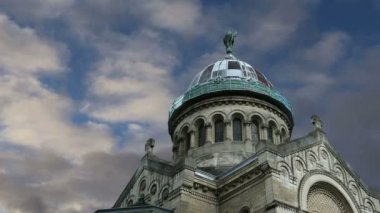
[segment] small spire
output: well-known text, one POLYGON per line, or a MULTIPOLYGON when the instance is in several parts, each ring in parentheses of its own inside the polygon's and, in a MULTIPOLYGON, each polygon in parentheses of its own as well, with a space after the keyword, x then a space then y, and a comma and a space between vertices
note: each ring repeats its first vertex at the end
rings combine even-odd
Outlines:
POLYGON ((149 138, 146 142, 145 146, 145 150, 146 154, 151 154, 153 153, 153 149, 155 145, 155 140, 153 138, 149 138))
POLYGON ((311 116, 312 123, 315 128, 316 129, 317 129, 321 130, 322 128, 322 122, 320 118, 318 117, 320 116, 314 115, 311 116))
POLYGON ((223 42, 226 48, 226 51, 227 55, 232 55, 232 49, 234 42, 234 38, 236 37, 237 33, 237 32, 228 31, 224 37, 223 42))

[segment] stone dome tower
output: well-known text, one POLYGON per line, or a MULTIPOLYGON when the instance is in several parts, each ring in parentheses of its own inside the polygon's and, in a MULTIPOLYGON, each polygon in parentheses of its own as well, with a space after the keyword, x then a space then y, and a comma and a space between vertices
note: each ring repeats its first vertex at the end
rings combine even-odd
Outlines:
POLYGON ((232 46, 236 34, 228 33, 224 40, 227 54, 224 58, 208 66, 196 75, 186 92, 174 101, 169 113, 169 131, 173 144, 173 161, 168 161, 157 157, 154 153, 155 139, 150 139, 146 142, 145 153, 138 168, 130 179, 112 208, 99 210, 95 213, 125 213, 146 212, 169 213, 263 213, 316 212, 357 213, 361 212, 378 213, 380 209, 380 196, 370 189, 334 149, 323 130, 321 119, 314 114, 311 118, 314 129, 304 136, 296 139, 290 139, 293 126, 292 110, 287 100, 281 95, 264 75, 253 66, 236 58, 232 53, 232 46))
POLYGON ((188 157, 194 159, 197 167, 212 173, 218 173, 239 163, 255 153, 256 147, 260 142, 278 145, 289 141, 293 125, 292 111, 289 102, 278 92, 270 81, 260 71, 249 64, 236 58, 232 53, 233 40, 236 34, 228 33, 224 40, 227 52, 223 59, 209 65, 196 75, 185 93, 175 100, 169 112, 169 130, 173 143, 173 157, 176 162, 188 157))

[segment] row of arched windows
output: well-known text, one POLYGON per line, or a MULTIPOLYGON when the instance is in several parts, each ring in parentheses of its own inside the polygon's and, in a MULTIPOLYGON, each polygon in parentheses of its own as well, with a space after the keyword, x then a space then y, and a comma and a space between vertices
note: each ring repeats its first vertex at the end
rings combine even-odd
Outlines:
POLYGON ((268 122, 267 128, 263 128, 263 120, 258 116, 253 116, 250 120, 249 128, 243 124, 244 118, 239 115, 234 115, 230 123, 226 123, 222 115, 218 114, 213 116, 212 123, 206 124, 204 120, 200 118, 194 124, 195 129, 192 137, 192 135, 188 126, 184 127, 181 131, 177 139, 175 139, 176 145, 176 152, 182 153, 186 153, 190 148, 193 139, 193 146, 198 147, 204 146, 207 140, 211 142, 218 143, 226 141, 227 137, 235 142, 241 142, 248 138, 254 143, 257 143, 264 138, 265 133, 267 140, 276 144, 282 143, 287 137, 286 129, 283 126, 280 131, 276 123, 272 120, 268 122), (226 127, 231 125, 230 130, 226 127), (228 135, 226 131, 230 131, 228 135))
MULTIPOLYGON (((215 120, 214 123, 214 139, 215 143, 222 142, 224 141, 226 136, 225 131, 225 126, 223 118, 218 116, 215 120)), ((242 141, 243 139, 243 134, 242 119, 238 118, 234 118, 232 122, 233 128, 233 140, 236 141, 242 141)), ((204 144, 206 140, 206 129, 203 121, 201 121, 199 126, 198 124, 198 136, 199 146, 205 145, 204 144)))
MULTIPOLYGON (((224 121, 222 117, 218 115, 214 122, 214 137, 215 143, 222 142, 224 141, 226 136, 225 133, 224 121)), ((232 119, 232 137, 233 141, 243 141, 243 130, 242 119, 237 117, 232 119)), ((253 117, 251 121, 250 127, 251 133, 251 138, 252 142, 256 143, 259 142, 260 138, 260 127, 262 123, 261 119, 257 117, 253 117)), ((277 125, 273 122, 269 122, 268 132, 267 137, 269 141, 273 141, 274 139, 274 134, 277 129, 277 125)), ((280 142, 285 137, 286 133, 286 132, 283 128, 282 131, 280 135, 280 142)), ((205 138, 203 137, 199 139, 204 140, 199 144, 203 145, 204 143, 205 138)), ((201 128, 204 133, 205 131, 204 127, 203 125, 199 127, 201 128)))

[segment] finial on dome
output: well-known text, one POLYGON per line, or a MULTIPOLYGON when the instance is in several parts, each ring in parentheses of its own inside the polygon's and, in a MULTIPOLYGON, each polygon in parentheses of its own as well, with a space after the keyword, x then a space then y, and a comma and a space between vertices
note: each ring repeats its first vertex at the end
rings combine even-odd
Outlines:
POLYGON ((234 38, 236 37, 237 33, 237 32, 228 31, 224 37, 223 42, 226 47, 226 51, 227 55, 233 54, 232 53, 232 47, 234 43, 234 38))

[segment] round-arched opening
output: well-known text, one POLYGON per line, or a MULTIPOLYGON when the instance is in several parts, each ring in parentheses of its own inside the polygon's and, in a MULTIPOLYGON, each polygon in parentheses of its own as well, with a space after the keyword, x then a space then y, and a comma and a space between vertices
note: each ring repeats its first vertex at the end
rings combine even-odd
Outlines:
POLYGON ((166 188, 162 191, 161 195, 161 199, 164 201, 168 200, 169 196, 169 192, 168 188, 166 188))
POLYGON ((260 127, 262 124, 262 119, 258 116, 252 116, 251 122, 252 120, 251 127, 251 134, 252 142, 254 143, 258 143, 260 139, 260 127))
POLYGON ((198 119, 195 123, 196 129, 197 141, 198 147, 203 146, 205 144, 206 140, 206 130, 205 123, 203 119, 198 119))
POLYGON ((246 207, 241 208, 239 212, 240 213, 250 213, 250 211, 249 207, 245 206, 246 207))
POLYGON ((140 184, 139 191, 140 193, 144 193, 144 192, 146 188, 146 180, 144 180, 146 179, 142 180, 140 184))
POLYGON ((330 184, 325 182, 318 182, 311 186, 307 195, 307 211, 314 213, 328 213, 332 212, 337 213, 354 213, 348 202, 340 191, 330 184))
POLYGON ((187 153, 187 152, 190 148, 190 134, 189 129, 186 125, 182 130, 181 132, 181 136, 184 140, 183 148, 183 152, 187 153))
POLYGON ((239 142, 243 141, 243 119, 244 121, 243 115, 242 115, 239 113, 234 113, 232 117, 232 128, 233 132, 232 133, 233 139, 235 142, 239 142))
POLYGON ((153 184, 150 189, 150 193, 151 195, 155 195, 157 191, 157 184, 153 184))
POLYGON ((268 140, 273 143, 276 143, 275 138, 275 131, 277 130, 277 126, 276 123, 271 120, 269 123, 268 134, 268 140))
POLYGON ((286 141, 287 135, 286 130, 283 128, 281 128, 280 135, 280 143, 284 143, 286 141))
POLYGON ((214 116, 213 115, 214 132, 215 143, 222 142, 224 141, 224 121, 223 116, 222 116, 218 114, 214 116))
POLYGON ((127 203, 127 205, 128 207, 133 205, 133 200, 131 198, 127 203))

